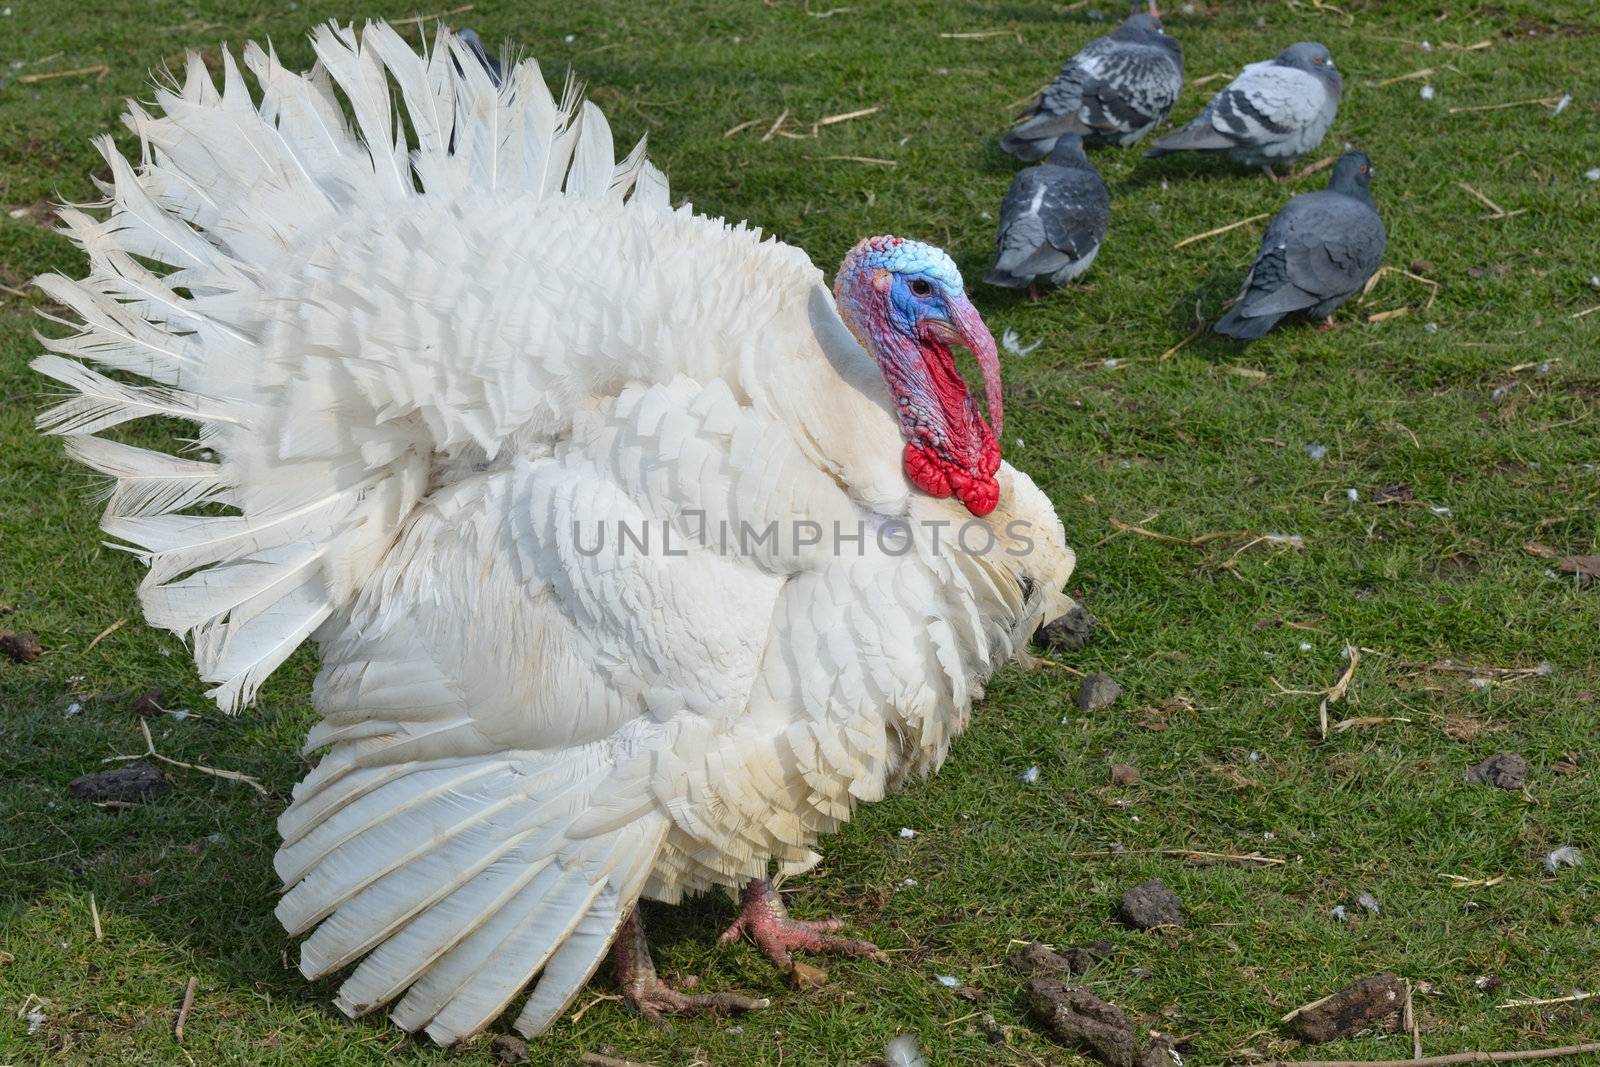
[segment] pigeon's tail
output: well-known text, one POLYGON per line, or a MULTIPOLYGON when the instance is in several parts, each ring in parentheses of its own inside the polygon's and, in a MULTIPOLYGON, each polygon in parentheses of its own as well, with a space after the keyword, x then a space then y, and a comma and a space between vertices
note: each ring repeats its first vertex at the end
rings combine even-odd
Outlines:
POLYGON ((1054 146, 1055 138, 1050 136, 1042 140, 1034 140, 1025 135, 1020 128, 1006 131, 1000 138, 999 145, 1003 152, 1025 162, 1036 162, 1044 158, 1054 146))
POLYGON ((1271 330, 1282 317, 1281 313, 1252 316, 1246 316, 1243 312, 1243 301, 1235 305, 1215 324, 1214 329, 1216 333, 1246 342, 1258 339, 1271 330))
POLYGON ((1083 138, 1093 132, 1074 114, 1055 114, 1036 112, 1003 134, 999 142, 1002 150, 1024 162, 1036 162, 1046 157, 1054 149, 1060 137, 1073 133, 1083 138))
POLYGON ((1207 123, 1203 124, 1192 124, 1166 134, 1143 154, 1148 158, 1155 158, 1179 151, 1198 150, 1219 150, 1234 147, 1234 142, 1207 123))
POLYGON ((984 277, 985 283, 999 287, 1014 289, 1022 289, 1032 284, 1033 279, 1012 274, 997 268, 990 270, 984 277))

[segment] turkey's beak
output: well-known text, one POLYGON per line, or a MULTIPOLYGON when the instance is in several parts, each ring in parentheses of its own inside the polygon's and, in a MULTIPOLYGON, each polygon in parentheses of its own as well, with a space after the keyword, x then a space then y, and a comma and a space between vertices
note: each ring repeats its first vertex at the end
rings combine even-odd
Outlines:
POLYGON ((986 407, 991 430, 998 442, 1003 426, 1003 397, 997 346, 991 333, 971 301, 964 294, 949 301, 950 318, 925 318, 920 325, 928 338, 947 345, 957 344, 967 347, 977 360, 984 379, 986 407))

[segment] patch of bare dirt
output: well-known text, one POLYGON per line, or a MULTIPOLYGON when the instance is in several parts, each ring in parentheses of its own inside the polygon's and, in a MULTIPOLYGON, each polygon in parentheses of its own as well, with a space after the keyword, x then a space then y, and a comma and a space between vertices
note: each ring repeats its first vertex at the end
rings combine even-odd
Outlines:
POLYGON ((1393 1019, 1397 1020, 1403 1008, 1406 996, 1404 982, 1391 971, 1361 979, 1336 993, 1300 1011, 1290 1021, 1293 1032, 1308 1043, 1323 1043, 1350 1036, 1373 1025, 1393 1019))

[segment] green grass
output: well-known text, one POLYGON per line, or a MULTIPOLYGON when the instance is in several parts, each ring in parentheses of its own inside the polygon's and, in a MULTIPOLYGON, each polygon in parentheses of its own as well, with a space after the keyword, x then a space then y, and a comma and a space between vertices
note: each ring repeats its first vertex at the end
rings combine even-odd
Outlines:
MULTIPOLYGON (((894 954, 892 964, 834 962, 821 992, 790 993, 750 947, 712 944, 732 908, 717 897, 648 913, 662 969, 775 997, 764 1014, 655 1029, 605 1001, 536 1045, 530 1062, 561 1065, 597 1048, 656 1064, 856 1064, 914 1030, 938 1063, 1079 1063, 1030 1029, 1004 957, 1011 937, 1117 946, 1087 983, 1147 1024, 1189 1038, 1200 1062, 1293 1052, 1276 1022, 1289 1009, 1384 968, 1432 986, 1417 1006, 1428 1053, 1559 1044, 1600 1037, 1592 1010, 1496 1008, 1508 996, 1554 997, 1600 983, 1600 678, 1594 662, 1600 590, 1553 577, 1523 542, 1595 553, 1600 319, 1589 277, 1599 273, 1600 161, 1599 14, 1580 0, 1316 3, 1205 3, 1169 17, 1195 79, 1234 69, 1301 38, 1329 44, 1350 86, 1326 148, 1348 141, 1373 155, 1392 267, 1423 259, 1439 293, 1392 275, 1331 334, 1293 326, 1244 351, 1205 336, 1160 361, 1188 332, 1195 304, 1213 317, 1254 254, 1259 223, 1173 252, 1177 239, 1267 211, 1324 176, 1278 186, 1215 161, 1096 154, 1113 194, 1113 230, 1085 284, 1035 305, 977 285, 991 327, 1044 343, 1027 358, 1007 357, 1009 457, 1051 494, 1081 560, 1071 588, 1105 623, 1074 665, 1110 672, 1127 690, 1116 707, 1079 714, 1066 672, 1002 672, 941 775, 857 815, 791 897, 799 915, 839 912, 894 954), (1166 878, 1189 908, 1185 929, 1141 935, 1112 923, 1117 895, 1145 877, 1166 878), (1332 685, 1347 641, 1365 648, 1346 699, 1330 715, 1405 718, 1319 737, 1316 697, 1279 694, 1332 685), (1526 753, 1533 770, 1524 796, 1463 784, 1463 769, 1497 750, 1526 753), (1195 547, 1114 531, 1114 518, 1184 539, 1220 529, 1300 534, 1301 550, 1225 539, 1195 547), (1478 688, 1460 676, 1407 669, 1437 659, 1554 671, 1478 688), (1178 847, 1276 856, 1279 867, 1190 866, 1152 850, 1178 847), (1547 875, 1539 858, 1563 843, 1590 850, 1590 866, 1547 875), (1451 114, 1448 108, 1569 94, 1572 105, 1451 114), (972 1024, 977 1009, 1012 1027, 1013 1052, 991 1048, 972 1024), (957 974, 985 995, 971 1006, 934 981, 957 974), (1488 221, 1462 179, 1519 216, 1488 221), (1427 66, 1439 98, 1420 101, 1418 80, 1375 85, 1427 66), (1112 762, 1136 764, 1143 784, 1111 788, 1112 762), (1374 505, 1377 489, 1404 483, 1415 503, 1374 505), (1443 874, 1505 879, 1491 888, 1453 889, 1443 874), (1381 916, 1352 906, 1363 890, 1383 901, 1381 916), (1579 771, 1552 770, 1571 751, 1579 771)), ((0 627, 38 633, 48 653, 30 666, 0 665, 0 1063, 318 1063, 493 1062, 487 1039, 456 1053, 408 1039, 378 1018, 349 1024, 289 964, 295 950, 273 919, 275 820, 300 774, 313 659, 302 653, 238 719, 208 708, 182 645, 139 621, 134 561, 100 546, 88 477, 30 429, 44 386, 26 369, 40 298, 0 293, 0 605, 0 627), (143 744, 123 693, 156 685, 196 716, 153 724, 162 753, 259 777, 271 793, 176 768, 170 793, 134 811, 106 811, 68 797, 67 781, 143 744), (184 1045, 173 1042, 172 1020, 189 974, 201 980, 184 1045), (28 1037, 23 1002, 42 1003, 49 1022, 28 1037)), ((654 157, 701 210, 752 220, 831 266, 860 235, 896 231, 942 243, 974 279, 990 256, 993 214, 1015 168, 992 147, 1013 103, 1105 25, 1044 2, 828 4, 600 0, 582 5, 479 2, 465 18, 491 42, 507 39, 585 79, 624 143, 648 131, 654 157), (874 105, 879 111, 800 141, 761 135, 785 108, 794 124, 874 105), (894 168, 818 156, 893 158, 894 168)), ((9 0, 0 56, 0 205, 93 196, 91 135, 120 127, 121 98, 144 91, 146 70, 184 49, 270 36, 292 64, 309 61, 304 31, 328 16, 415 14, 409 3, 147 2, 114 14, 60 1, 9 0), (110 74, 18 84, 16 75, 104 64, 110 74)), ((0 217, 0 284, 80 267, 70 244, 28 220, 0 217)), ((1403 1056, 1404 1040, 1366 1036, 1319 1051, 1347 1057, 1403 1056)), ((1187 119, 1219 81, 1180 100, 1187 119)))

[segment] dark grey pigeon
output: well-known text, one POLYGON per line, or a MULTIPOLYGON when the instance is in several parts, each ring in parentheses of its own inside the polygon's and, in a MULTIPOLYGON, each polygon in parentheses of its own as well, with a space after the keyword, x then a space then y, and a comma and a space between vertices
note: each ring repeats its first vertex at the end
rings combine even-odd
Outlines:
POLYGON ((1365 285, 1381 264, 1387 238, 1370 190, 1372 167, 1367 155, 1354 151, 1337 160, 1327 189, 1293 196, 1270 223, 1239 298, 1213 328, 1220 334, 1247 341, 1263 336, 1287 314, 1299 312, 1324 319, 1365 285))
POLYGON ((1070 132, 1060 135, 1046 161, 1017 173, 1001 205, 995 265, 984 278, 989 284, 1010 288, 1028 288, 1032 297, 1037 298, 1036 284, 1043 279, 1061 286, 1086 271, 1098 253, 1110 220, 1109 194, 1103 180, 1084 155, 1081 136, 1070 132))
POLYGON ((1031 107, 1020 116, 1018 125, 1001 136, 1000 145, 1005 152, 1025 161, 1036 161, 1047 155, 1063 133, 1080 133, 1087 144, 1112 144, 1124 147, 1134 144, 1168 116, 1181 91, 1183 63, 1181 44, 1163 32, 1160 21, 1151 14, 1134 13, 1109 35, 1095 39, 1065 63, 1060 72, 1031 107))
POLYGON ((1334 120, 1342 92, 1342 79, 1327 48, 1313 41, 1294 44, 1272 60, 1249 65, 1208 103, 1203 111, 1187 125, 1160 138, 1145 154, 1150 157, 1191 150, 1222 152, 1242 165, 1262 167, 1273 178, 1272 163, 1295 159, 1318 146, 1334 120))
POLYGON ((476 56, 496 87, 501 85, 503 78, 503 69, 500 60, 490 55, 477 33, 468 27, 456 32, 458 36, 476 56))

